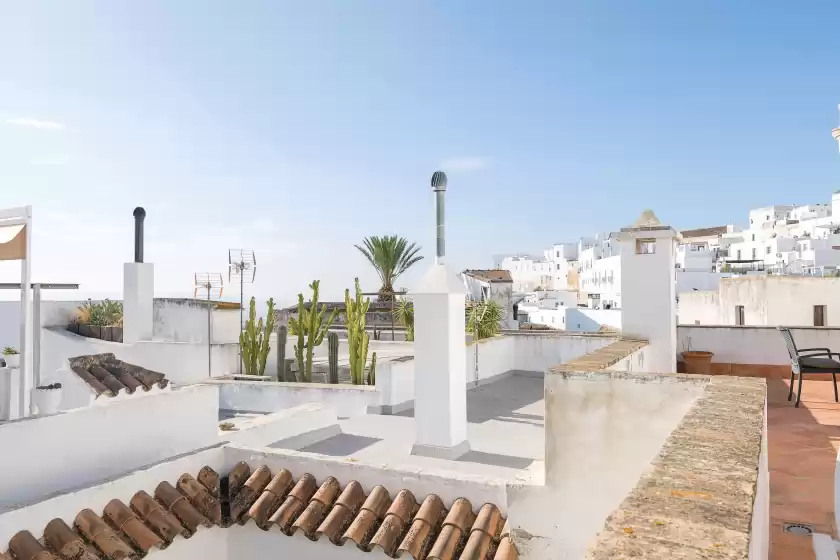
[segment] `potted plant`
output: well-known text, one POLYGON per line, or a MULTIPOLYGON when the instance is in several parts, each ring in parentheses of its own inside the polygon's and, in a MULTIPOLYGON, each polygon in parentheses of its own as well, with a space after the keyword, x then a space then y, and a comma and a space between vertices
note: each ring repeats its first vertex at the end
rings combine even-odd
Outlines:
POLYGON ((691 339, 689 338, 686 345, 681 355, 685 364, 685 372, 689 374, 698 374, 707 375, 711 374, 711 362, 714 355, 712 352, 704 351, 695 351, 691 350, 691 339))
POLYGON ((3 356, 7 367, 12 368, 20 368, 20 356, 19 351, 15 348, 11 346, 6 346, 3 351, 3 356))
POLYGON ((61 383, 55 383, 36 387, 32 391, 32 399, 40 414, 52 414, 57 412, 61 401, 62 389, 61 383))

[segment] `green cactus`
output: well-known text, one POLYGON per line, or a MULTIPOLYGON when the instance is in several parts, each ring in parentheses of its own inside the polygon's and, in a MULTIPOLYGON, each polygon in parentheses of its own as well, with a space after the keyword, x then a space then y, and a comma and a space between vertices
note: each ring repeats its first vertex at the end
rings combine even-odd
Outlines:
POLYGON ((293 333, 298 335, 298 342, 295 346, 295 353, 298 364, 299 380, 303 382, 311 382, 311 376, 314 347, 319 346, 323 341, 324 337, 335 318, 337 310, 333 310, 325 321, 324 314, 326 310, 325 303, 318 309, 319 286, 320 280, 313 280, 309 287, 313 290, 313 294, 308 311, 304 306, 303 294, 299 294, 298 317, 289 319, 289 325, 293 333))
POLYGON ((257 322, 256 315, 256 308, 255 299, 253 296, 250 301, 249 310, 249 317, 246 323, 245 328, 240 334, 240 347, 244 372, 248 375, 255 375, 257 371, 257 362, 259 353, 262 343, 263 322, 261 318, 257 322))
POLYGON ((349 289, 345 290, 345 321, 348 332, 348 341, 350 352, 351 383, 355 385, 364 385, 364 373, 368 350, 369 336, 366 331, 365 319, 370 302, 369 298, 363 300, 358 278, 355 278, 355 300, 351 299, 349 289))
POLYGON ((277 344, 278 348, 277 357, 276 373, 277 381, 288 381, 287 376, 285 356, 286 345, 288 333, 288 329, 285 325, 278 328, 277 339, 277 344))
POLYGON ((339 384, 338 371, 338 347, 339 343, 338 336, 335 332, 329 332, 327 336, 328 344, 329 372, 329 383, 334 384, 339 384))
POLYGON ((240 345, 244 370, 247 375, 264 375, 267 358, 270 349, 269 336, 276 320, 274 313, 274 303, 272 298, 267 301, 268 312, 265 323, 261 317, 257 322, 256 315, 256 307, 255 298, 251 297, 249 308, 249 317, 244 331, 240 333, 240 345))
POLYGON ((377 355, 374 351, 371 358, 370 368, 368 373, 367 382, 368 385, 375 385, 375 380, 376 376, 375 372, 376 368, 376 363, 377 355))

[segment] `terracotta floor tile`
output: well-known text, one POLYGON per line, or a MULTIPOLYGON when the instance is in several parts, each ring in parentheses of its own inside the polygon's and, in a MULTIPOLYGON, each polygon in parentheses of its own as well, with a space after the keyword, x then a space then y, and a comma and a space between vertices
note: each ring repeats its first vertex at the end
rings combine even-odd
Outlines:
POLYGON ((780 525, 785 522, 797 522, 812 525, 817 531, 834 533, 833 488, 837 451, 840 446, 840 404, 835 403, 832 382, 805 380, 801 405, 798 409, 787 401, 788 381, 769 379, 768 384, 768 456, 770 473, 771 529, 771 560, 813 560, 811 538, 783 533, 780 525))

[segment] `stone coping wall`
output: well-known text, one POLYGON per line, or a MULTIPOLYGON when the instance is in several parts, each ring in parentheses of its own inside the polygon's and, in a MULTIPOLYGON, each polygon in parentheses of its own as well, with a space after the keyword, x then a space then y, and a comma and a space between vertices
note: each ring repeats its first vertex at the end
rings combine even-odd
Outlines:
MULTIPOLYGON (((670 436, 647 472, 617 510, 611 514, 587 556, 588 560, 602 560, 620 558, 644 558, 648 560, 691 558, 747 560, 749 553, 754 503, 758 490, 758 476, 764 418, 766 385, 763 379, 722 376, 711 377, 662 374, 663 378, 706 380, 706 390, 670 436)), ((635 378, 638 374, 616 374, 635 378)))

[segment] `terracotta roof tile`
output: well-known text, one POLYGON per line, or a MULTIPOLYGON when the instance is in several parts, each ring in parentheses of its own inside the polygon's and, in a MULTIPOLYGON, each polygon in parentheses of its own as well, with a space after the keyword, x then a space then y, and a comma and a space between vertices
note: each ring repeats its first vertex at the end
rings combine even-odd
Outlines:
POLYGON ((342 544, 342 536, 356 516, 365 499, 364 491, 361 485, 356 481, 350 481, 336 501, 332 509, 327 516, 316 532, 316 536, 325 535, 335 544, 339 545, 342 544))
POLYGON ((178 492, 169 482, 163 481, 156 487, 154 496, 173 514, 178 518, 185 527, 189 530, 190 534, 194 534, 200 527, 210 527, 211 523, 197 510, 192 506, 185 496, 178 492))
POLYGON ((120 500, 114 499, 105 506, 103 513, 103 517, 108 524, 116 531, 123 532, 134 547, 146 553, 153 548, 160 548, 163 544, 163 540, 158 536, 140 520, 134 512, 120 500))
POLYGON ((361 508, 360 512, 352 522, 344 535, 342 541, 351 540, 361 549, 366 550, 370 539, 375 533, 383 519, 388 508, 391 502, 389 493, 383 486, 377 486, 372 489, 370 494, 366 499, 361 508))
POLYGON ((293 521, 305 508, 317 488, 315 479, 310 473, 305 473, 298 481, 290 492, 281 506, 269 519, 270 522, 277 525, 283 532, 289 535, 295 533, 291 526, 293 521))
POLYGON ((165 544, 169 544, 179 535, 187 539, 191 534, 188 530, 184 528, 176 517, 165 509, 147 493, 144 491, 139 491, 133 497, 130 502, 131 508, 156 534, 162 538, 165 544))
POLYGON ((56 518, 49 522, 44 531, 44 542, 51 549, 56 551, 57 555, 63 559, 84 560, 98 560, 99 555, 85 543, 81 536, 68 526, 62 519, 56 518))
POLYGON ((146 391, 150 390, 156 386, 162 389, 168 385, 168 381, 163 374, 118 360, 112 353, 103 353, 76 357, 69 360, 70 368, 92 388, 97 396, 103 395, 114 396, 122 392, 130 394, 141 388, 146 391))
POLYGON ((445 512, 445 508, 441 499, 433 494, 426 497, 414 518, 408 531, 398 549, 398 553, 407 552, 415 559, 425 558, 432 542, 439 531, 445 512))
POLYGON ((11 538, 9 544, 9 549, 13 556, 18 560, 53 560, 56 558, 42 546, 29 531, 20 531, 11 538))
MULTIPOLYGON (((238 482, 246 472, 250 472, 250 466, 246 471, 239 465, 234 470, 234 474, 229 475, 229 496, 231 496, 231 519, 242 524, 246 523, 250 516, 248 514, 244 515, 249 509, 260 497, 271 480, 271 474, 268 467, 262 466, 260 467, 244 481, 244 485, 238 482), (233 477, 235 480, 230 482, 233 477)), ((243 462, 239 464, 248 467, 243 462)))
POLYGON ((141 490, 132 497, 128 506, 116 498, 106 505, 101 517, 88 508, 76 515, 72 529, 62 518, 47 523, 41 543, 28 530, 17 533, 9 542, 9 552, 0 553, 0 560, 118 560, 139 558, 156 548, 164 548, 181 536, 188 539, 199 527, 229 526, 235 522, 245 523, 250 519, 266 531, 278 526, 277 534, 291 535, 298 529, 313 541, 324 537, 339 547, 351 539, 363 552, 379 548, 390 557, 410 557, 415 560, 519 560, 501 512, 494 504, 484 504, 476 515, 469 500, 457 499, 448 511, 444 502, 435 494, 426 496, 419 505, 415 496, 409 490, 400 490, 392 501, 389 492, 382 486, 375 486, 367 497, 360 482, 350 480, 343 489, 337 479, 329 476, 319 484, 311 474, 302 472, 296 482, 290 470, 281 469, 273 476, 267 467, 261 466, 252 472, 247 463, 238 463, 227 476, 219 476, 211 467, 203 467, 195 478, 189 474, 181 475, 175 486, 164 480, 155 488, 155 498, 141 490))
POLYGON ((714 226, 716 227, 701 228, 689 230, 683 230, 681 234, 683 238, 691 238, 704 237, 719 236, 728 232, 728 226, 714 226))
POLYGON ((84 509, 78 513, 73 524, 76 529, 88 542, 93 543, 97 549, 109 560, 121 560, 136 557, 136 554, 131 547, 126 544, 117 533, 110 528, 105 522, 90 509, 84 509))

